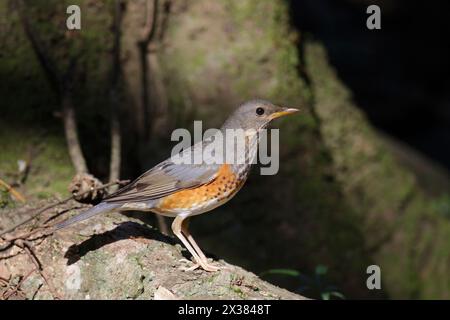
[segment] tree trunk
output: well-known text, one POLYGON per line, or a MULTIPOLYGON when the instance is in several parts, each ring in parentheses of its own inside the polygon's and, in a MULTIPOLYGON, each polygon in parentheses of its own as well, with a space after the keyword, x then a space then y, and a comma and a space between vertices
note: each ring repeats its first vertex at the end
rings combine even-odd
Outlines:
MULTIPOLYGON (((116 114, 112 114, 111 123, 111 151, 110 170, 109 181, 111 182, 116 181, 120 179, 121 154, 121 141, 120 124, 116 114)), ((112 192, 116 191, 118 187, 115 186, 110 188, 111 193, 112 192)))
POLYGON ((88 169, 83 155, 80 143, 77 129, 75 112, 73 104, 72 99, 67 93, 62 93, 62 109, 64 128, 65 135, 69 153, 71 159, 75 169, 77 173, 88 173, 88 169))
MULTIPOLYGON (((115 181, 120 179, 121 159, 121 144, 122 144, 120 123, 118 115, 119 111, 119 102, 118 96, 121 89, 119 85, 121 78, 122 71, 121 48, 121 37, 122 7, 121 0, 116 0, 114 3, 114 8, 113 13, 114 17, 113 22, 114 42, 112 56, 112 70, 110 94, 110 135, 111 139, 109 179, 110 182, 115 181)), ((115 192, 119 186, 115 185, 110 188, 110 192, 115 192)))

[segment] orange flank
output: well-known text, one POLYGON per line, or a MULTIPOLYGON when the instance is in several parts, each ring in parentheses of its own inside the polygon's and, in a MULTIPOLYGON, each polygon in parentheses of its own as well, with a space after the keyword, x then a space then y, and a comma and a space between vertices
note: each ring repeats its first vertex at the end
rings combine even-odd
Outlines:
POLYGON ((194 207, 200 208, 204 205, 206 205, 213 200, 221 201, 233 194, 237 191, 242 184, 243 181, 238 181, 237 177, 228 164, 225 164, 221 166, 215 179, 209 183, 196 188, 183 190, 162 198, 156 209, 163 211, 167 211, 187 209, 190 210, 194 207))

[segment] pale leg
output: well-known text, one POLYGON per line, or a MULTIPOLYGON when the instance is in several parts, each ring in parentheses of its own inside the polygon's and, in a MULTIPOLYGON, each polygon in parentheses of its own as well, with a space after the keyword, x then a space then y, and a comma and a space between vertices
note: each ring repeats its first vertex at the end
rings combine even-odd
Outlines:
POLYGON ((190 218, 191 217, 186 217, 181 224, 181 230, 182 232, 194 249, 199 256, 202 261, 201 267, 202 266, 206 271, 205 267, 206 267, 210 270, 207 271, 218 271, 220 268, 209 263, 207 258, 194 239, 190 233, 188 229, 190 218))
MULTIPOLYGON (((183 222, 187 219, 180 216, 177 216, 174 220, 172 224, 172 229, 174 233, 182 242, 194 258, 197 264, 202 268, 207 271, 215 271, 219 270, 219 268, 209 264, 206 257, 196 244, 195 245, 199 250, 200 254, 193 248, 191 244, 186 238, 183 232, 187 232, 187 227, 183 227, 183 222)), ((198 266, 194 266, 191 270, 195 269, 198 266)), ((188 234, 192 240, 192 236, 188 233, 188 234)))
POLYGON ((187 218, 182 222, 181 226, 181 230, 183 234, 187 237, 187 239, 195 250, 201 259, 207 261, 207 258, 195 241, 190 233, 188 229, 189 223, 189 218, 187 218))

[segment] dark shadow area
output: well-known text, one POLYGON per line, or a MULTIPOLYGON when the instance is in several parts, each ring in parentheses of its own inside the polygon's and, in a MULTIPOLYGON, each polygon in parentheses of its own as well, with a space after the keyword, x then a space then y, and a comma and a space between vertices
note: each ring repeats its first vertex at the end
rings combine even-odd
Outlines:
POLYGON ((339 76, 350 90, 357 104, 367 115, 375 127, 413 147, 448 169, 450 168, 450 83, 450 21, 447 16, 450 11, 450 1, 415 2, 402 0, 390 1, 381 0, 372 2, 343 0, 300 0, 290 2, 292 24, 301 32, 310 34, 325 45, 332 65, 336 68, 339 76), (381 9, 381 30, 369 30, 366 26, 366 21, 369 16, 366 12, 368 4, 378 4, 381 9))
MULTIPOLYGON (((75 263, 90 251, 94 251, 104 246, 117 241, 122 240, 141 237, 155 240, 173 245, 177 243, 174 238, 163 235, 154 229, 148 228, 135 222, 127 222, 119 224, 115 229, 100 234, 96 234, 79 244, 72 245, 65 254, 65 256, 68 260, 67 264, 70 265, 75 263)), ((189 253, 183 250, 183 256, 189 259, 189 253)))

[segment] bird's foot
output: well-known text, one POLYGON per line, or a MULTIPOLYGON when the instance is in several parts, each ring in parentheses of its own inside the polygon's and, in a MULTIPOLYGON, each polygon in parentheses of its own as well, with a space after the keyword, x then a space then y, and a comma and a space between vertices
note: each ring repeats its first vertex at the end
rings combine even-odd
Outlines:
POLYGON ((208 263, 204 263, 200 265, 201 268, 206 271, 211 272, 216 272, 220 270, 221 268, 221 267, 208 263))
POLYGON ((184 258, 179 260, 181 262, 185 264, 189 264, 190 266, 186 267, 182 266, 180 269, 187 272, 195 270, 199 268, 209 272, 214 272, 218 271, 222 268, 213 264, 208 262, 208 260, 213 260, 211 259, 206 259, 199 262, 193 262, 184 258))
POLYGON ((180 266, 179 269, 186 272, 195 270, 201 266, 197 263, 195 263, 190 260, 183 258, 179 260, 179 262, 187 266, 180 266))
POLYGON ((198 262, 199 263, 201 268, 206 271, 213 272, 219 271, 222 268, 212 263, 215 260, 211 259, 207 259, 205 256, 205 258, 198 262))

